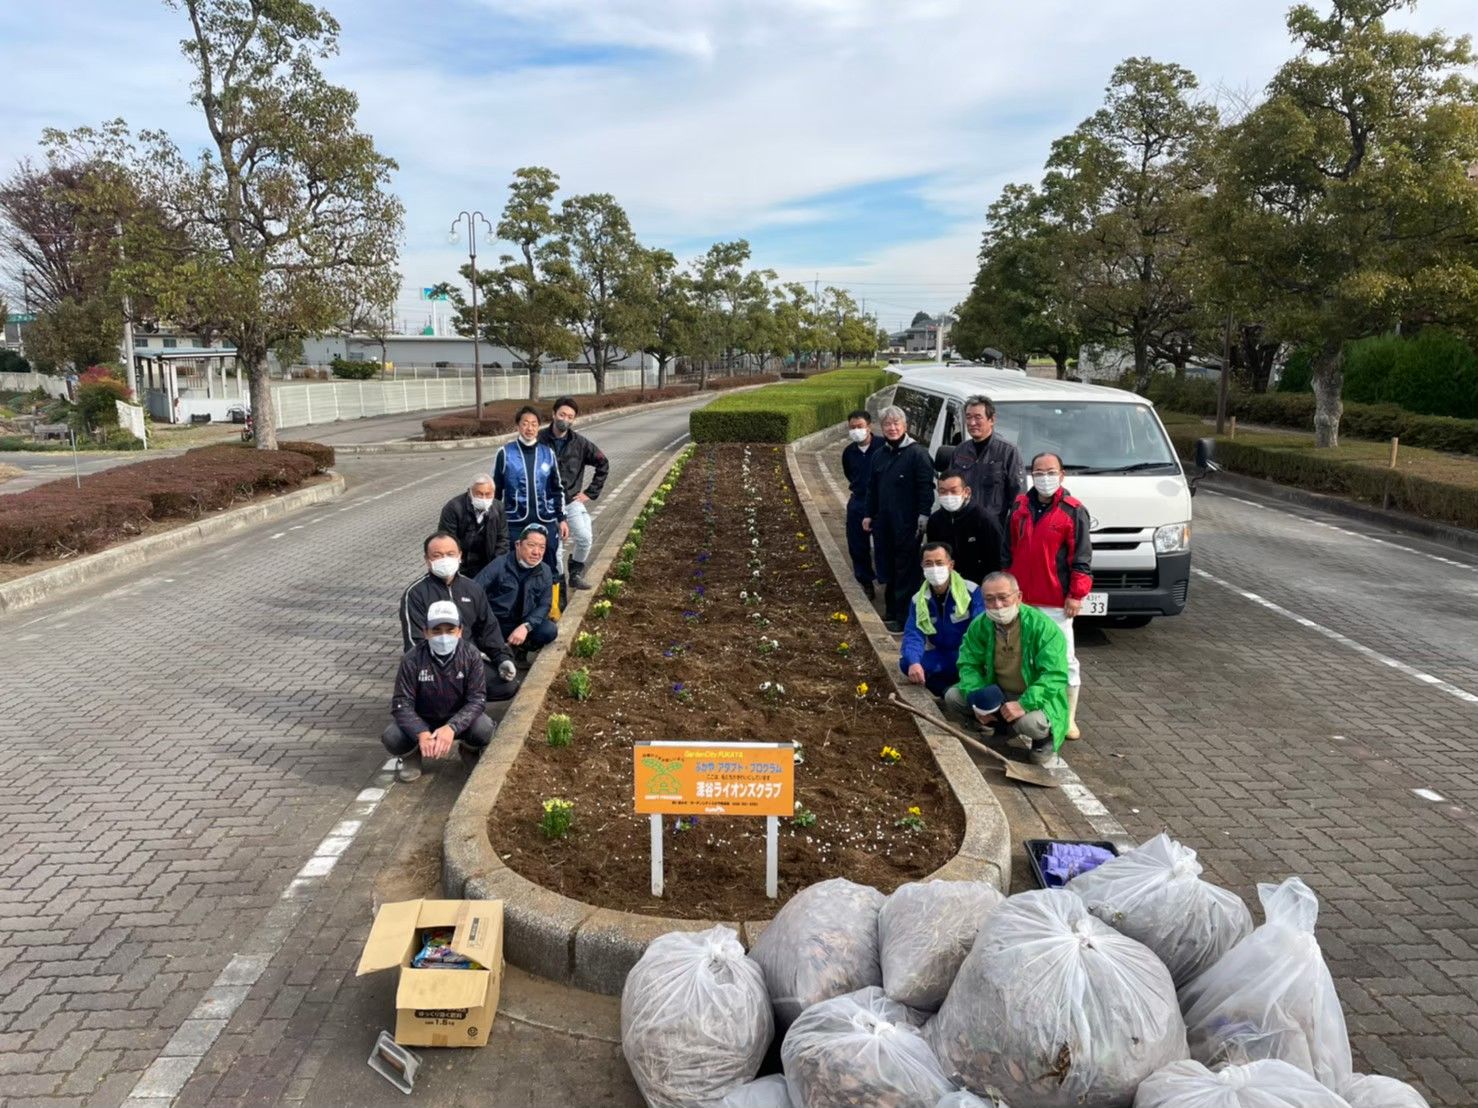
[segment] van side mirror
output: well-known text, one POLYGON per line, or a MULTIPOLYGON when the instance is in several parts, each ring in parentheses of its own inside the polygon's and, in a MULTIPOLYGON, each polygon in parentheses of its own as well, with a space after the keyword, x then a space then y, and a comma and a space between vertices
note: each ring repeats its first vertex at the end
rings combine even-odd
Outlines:
POLYGON ((935 452, 934 465, 937 473, 944 474, 951 468, 955 446, 951 444, 941 445, 935 452))

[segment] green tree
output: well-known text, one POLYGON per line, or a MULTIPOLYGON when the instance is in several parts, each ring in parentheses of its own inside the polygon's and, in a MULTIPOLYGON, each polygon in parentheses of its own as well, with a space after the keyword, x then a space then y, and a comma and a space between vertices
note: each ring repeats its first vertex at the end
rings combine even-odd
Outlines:
POLYGON ((682 352, 682 342, 693 313, 691 280, 678 266, 675 256, 667 250, 638 248, 618 294, 629 316, 632 347, 658 360, 658 388, 666 387, 669 364, 682 352))
POLYGON ((1212 246, 1247 301, 1257 304, 1275 338, 1311 345, 1316 444, 1338 446, 1346 343, 1385 332, 1400 323, 1447 323, 1474 335, 1478 319, 1478 193, 1465 172, 1478 158, 1478 86, 1467 73, 1474 61, 1469 39, 1390 29, 1383 17, 1408 4, 1400 0, 1336 0, 1327 16, 1304 4, 1292 7, 1286 20, 1299 54, 1280 68, 1267 88, 1267 99, 1226 131, 1209 233, 1212 246))
POLYGON ((1042 189, 1050 222, 1057 226, 1062 248, 1058 253, 1069 274, 1078 330, 1086 341, 1127 344, 1133 352, 1137 385, 1147 382, 1157 352, 1183 370, 1199 320, 1197 279, 1203 271, 1194 256, 1193 223, 1209 177, 1208 145, 1217 128, 1216 109, 1194 99, 1197 78, 1186 68, 1141 57, 1124 60, 1113 72, 1102 108, 1053 145, 1042 189))
POLYGON ((731 365, 735 355, 746 350, 754 322, 751 310, 755 303, 768 301, 767 277, 773 279, 773 272, 745 270, 751 254, 748 241, 717 242, 693 264, 695 313, 690 325, 687 344, 692 354, 700 359, 700 387, 706 387, 708 374, 714 362, 721 359, 726 367, 731 365))
POLYGON ((608 194, 590 194, 566 198, 556 219, 556 228, 563 241, 562 258, 557 267, 557 278, 565 285, 569 299, 571 324, 582 342, 590 363, 597 394, 605 392, 609 366, 640 346, 647 321, 641 306, 622 293, 631 291, 635 267, 641 262, 641 250, 623 208, 608 194))

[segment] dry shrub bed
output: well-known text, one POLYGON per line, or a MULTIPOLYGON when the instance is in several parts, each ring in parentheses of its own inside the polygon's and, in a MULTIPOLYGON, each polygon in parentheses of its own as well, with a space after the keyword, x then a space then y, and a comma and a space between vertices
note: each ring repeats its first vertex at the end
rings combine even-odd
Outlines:
MULTIPOLYGON (((491 842, 507 864, 528 878, 571 897, 617 909, 688 918, 747 919, 771 916, 780 902, 764 898, 764 820, 704 816, 683 829, 667 818, 666 897, 650 897, 648 818, 633 813, 632 744, 638 740, 798 741, 804 761, 795 771, 800 818, 782 820, 780 856, 781 899, 828 876, 843 876, 885 891, 934 871, 957 852, 965 819, 930 751, 908 717, 885 704, 887 681, 810 531, 785 468, 781 447, 715 445, 698 448, 676 480, 666 483, 631 536, 639 546, 630 563, 613 568, 625 581, 603 618, 595 605, 581 630, 600 637, 594 657, 567 656, 533 730, 510 772, 489 823, 491 842), (555 797, 574 802, 572 831, 564 838, 547 839, 538 828, 544 802, 555 797), (573 744, 557 748, 544 741, 550 713, 566 714, 573 722, 573 744), (592 691, 583 702, 571 695, 569 676, 586 669, 592 691), (900 826, 913 807, 919 827, 900 826), (884 745, 898 752, 896 762, 881 757, 884 745)), ((564 628, 555 650, 571 646, 572 631, 564 628)))

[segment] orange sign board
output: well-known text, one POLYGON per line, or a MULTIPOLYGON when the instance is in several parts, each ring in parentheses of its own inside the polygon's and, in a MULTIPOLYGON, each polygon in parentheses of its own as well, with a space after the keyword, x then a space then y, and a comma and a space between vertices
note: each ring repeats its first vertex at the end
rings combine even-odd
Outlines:
POLYGON ((794 815, 794 746, 789 743, 708 743, 665 741, 636 744, 633 749, 635 812, 645 814, 768 816, 794 815))

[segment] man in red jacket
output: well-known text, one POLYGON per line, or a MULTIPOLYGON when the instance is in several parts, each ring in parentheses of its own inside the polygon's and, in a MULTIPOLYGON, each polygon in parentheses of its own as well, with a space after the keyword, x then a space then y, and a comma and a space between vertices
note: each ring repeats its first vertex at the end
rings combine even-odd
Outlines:
POLYGON ((1045 451, 1031 459, 1031 490, 1017 497, 1010 518, 1009 569, 1019 582, 1022 601, 1042 610, 1060 627, 1066 640, 1068 667, 1068 740, 1081 737, 1076 721, 1081 669, 1075 652, 1073 621, 1092 586, 1090 520, 1088 509, 1062 486, 1063 466, 1059 456, 1045 451))

